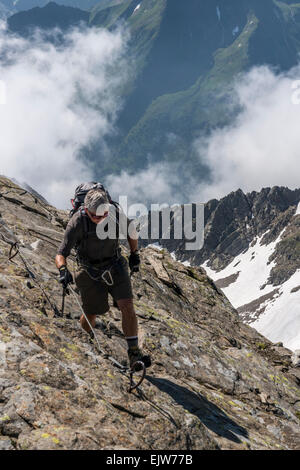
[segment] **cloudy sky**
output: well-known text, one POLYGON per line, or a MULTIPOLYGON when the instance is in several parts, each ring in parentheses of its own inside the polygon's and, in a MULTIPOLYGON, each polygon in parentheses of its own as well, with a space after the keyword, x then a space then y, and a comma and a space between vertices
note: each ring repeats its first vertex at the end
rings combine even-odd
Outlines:
POLYGON ((113 33, 98 29, 74 30, 67 35, 64 47, 56 48, 38 32, 35 37, 28 40, 8 35, 3 24, 0 30, 0 119, 0 173, 31 185, 53 204, 63 208, 80 181, 93 179, 92 171, 76 157, 82 146, 88 145, 96 139, 100 141, 111 132, 121 103, 117 92, 119 85, 127 80, 127 68, 125 58, 127 35, 120 31, 113 33))
POLYGON ((202 198, 206 200, 215 197, 220 197, 239 188, 245 191, 259 190, 263 187, 270 186, 287 186, 293 189, 300 186, 299 170, 300 154, 300 134, 299 130, 300 116, 300 65, 285 74, 277 75, 268 67, 254 68, 237 82, 235 92, 243 110, 230 126, 221 130, 216 130, 208 139, 195 142, 199 154, 210 167, 213 179, 209 185, 202 185, 197 188, 202 198))
POLYGON ((133 197, 137 197, 153 199, 153 194, 158 194, 157 202, 181 203, 186 202, 205 202, 213 198, 220 198, 240 188, 245 192, 260 191, 263 187, 286 186, 292 189, 300 187, 299 169, 300 157, 300 65, 286 73, 277 75, 268 66, 254 68, 249 72, 239 77, 235 85, 232 100, 239 102, 242 110, 235 120, 226 128, 214 130, 208 138, 197 140, 193 143, 200 159, 207 164, 211 173, 210 180, 201 184, 191 177, 182 187, 182 194, 178 194, 178 183, 180 183, 180 169, 170 164, 155 164, 134 175, 129 175, 124 172, 118 177, 111 176, 108 181, 114 191, 124 182, 133 197))
MULTIPOLYGON (((8 35, 3 23, 0 32, 0 173, 28 183, 53 204, 66 209, 74 189, 80 182, 93 179, 92 169, 78 159, 80 149, 96 140, 104 143, 105 137, 115 129, 116 118, 122 104, 118 95, 118 87, 128 79, 129 66, 126 61, 127 43, 128 37, 123 30, 112 33, 99 29, 75 30, 67 35, 64 47, 55 48, 40 33, 29 40, 8 35)), ((300 106, 300 76, 300 65, 287 73, 278 75, 267 67, 255 68, 237 80, 233 97, 241 103, 242 111, 231 125, 224 129, 215 131, 207 138, 190 143, 196 147, 200 159, 206 162, 211 171, 210 181, 202 184, 192 179, 181 185, 180 168, 164 163, 157 163, 134 175, 129 175, 124 168, 120 176, 111 175, 105 182, 113 196, 118 196, 122 187, 133 202, 149 201, 160 203, 204 202, 212 198, 219 198, 239 188, 245 191, 259 190, 263 187, 277 185, 293 188, 300 186, 299 177, 300 134, 299 129, 300 106)))

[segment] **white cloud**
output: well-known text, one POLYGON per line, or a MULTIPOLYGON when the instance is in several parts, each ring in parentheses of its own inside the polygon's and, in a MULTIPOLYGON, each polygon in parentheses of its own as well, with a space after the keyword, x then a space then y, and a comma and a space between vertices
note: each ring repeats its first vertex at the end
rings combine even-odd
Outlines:
POLYGON ((239 77, 235 85, 231 102, 240 104, 242 110, 233 122, 225 128, 214 130, 208 138, 203 138, 194 142, 199 158, 210 168, 211 176, 205 181, 199 184, 199 176, 190 174, 188 178, 184 177, 184 161, 179 165, 172 163, 154 164, 132 176, 123 171, 119 177, 109 177, 108 182, 118 194, 119 188, 125 188, 130 197, 140 200, 145 199, 171 203, 196 202, 205 202, 213 198, 220 198, 240 188, 246 192, 255 190, 260 191, 263 187, 286 186, 292 189, 299 187, 300 137, 299 127, 300 115, 300 81, 300 65, 287 73, 277 74, 267 66, 255 68, 239 77))
POLYGON ((299 130, 300 104, 296 104, 299 88, 295 90, 293 86, 300 77, 300 66, 296 67, 287 73, 277 75, 269 67, 256 67, 240 78, 235 87, 235 92, 242 108, 241 112, 231 125, 223 129, 217 129, 206 139, 198 140, 196 144, 201 158, 210 168, 212 177, 209 184, 203 184, 196 188, 193 197, 200 195, 205 200, 222 197, 230 192, 239 188, 245 191, 261 190, 262 187, 287 186, 292 189, 299 187, 300 135, 299 130))
MULTIPOLYGON (((128 78, 128 65, 125 59, 127 36, 122 30, 114 33, 99 29, 75 30, 67 34, 64 46, 55 47, 39 33, 29 40, 9 35, 2 24, 0 28, 0 78, 2 94, 5 86, 6 104, 0 106, 0 172, 29 184, 56 206, 65 207, 75 188, 81 181, 94 179, 93 170, 77 158, 81 148, 90 144, 96 139, 104 144, 104 137, 114 130, 114 123, 120 107, 119 87, 128 78)), ((234 99, 239 101, 242 110, 232 124, 223 129, 217 129, 207 138, 194 142, 200 157, 211 170, 211 178, 200 185, 195 174, 188 179, 183 178, 184 162, 180 165, 172 163, 154 163, 133 175, 123 170, 120 175, 110 175, 105 182, 110 192, 116 197, 120 194, 127 194, 132 202, 174 203, 191 202, 203 202, 213 198, 219 198, 240 187, 245 191, 259 190, 264 186, 284 185, 294 188, 299 186, 299 164, 300 142, 299 123, 300 109, 299 90, 291 88, 300 77, 300 66, 284 74, 276 74, 268 67, 255 68, 238 79, 235 86, 234 99)))
POLYGON ((56 47, 44 38, 41 32, 37 32, 33 38, 25 39, 7 34, 3 23, 0 29, 0 78, 6 89, 6 104, 0 106, 0 173, 28 183, 53 204, 63 208, 79 182, 93 178, 91 169, 77 158, 81 148, 90 144, 96 139, 100 141, 113 130, 113 126, 120 104, 118 88, 127 79, 127 69, 125 57, 127 36, 122 30, 112 33, 97 28, 83 30, 75 29, 66 35, 64 45, 56 47))
POLYGON ((127 196, 129 204, 141 203, 176 204, 181 202, 180 200, 181 194, 176 193, 174 189, 174 185, 179 184, 180 180, 179 173, 176 171, 170 172, 170 165, 166 163, 155 163, 149 167, 134 174, 130 174, 123 170, 120 175, 111 175, 105 179, 105 183, 108 188, 111 195, 117 198, 120 195, 127 196))

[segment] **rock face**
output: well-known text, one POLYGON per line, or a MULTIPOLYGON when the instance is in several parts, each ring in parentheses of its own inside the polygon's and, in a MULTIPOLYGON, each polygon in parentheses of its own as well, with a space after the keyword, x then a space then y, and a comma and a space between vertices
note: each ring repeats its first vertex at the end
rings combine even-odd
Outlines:
MULTIPOLYGON (((205 206, 205 242, 202 251, 188 252, 184 249, 185 241, 167 240, 159 240, 160 244, 176 255, 177 259, 190 262, 199 266, 209 260, 208 266, 218 272, 225 268, 238 255, 248 248, 255 238, 264 235, 263 243, 267 244, 275 240, 282 231, 289 225, 289 229, 283 239, 295 236, 298 229, 298 218, 294 217, 298 205, 300 201, 300 189, 292 191, 284 187, 275 187, 271 188, 265 188, 260 192, 254 192, 246 194, 241 190, 232 193, 220 200, 211 200, 205 206)), ((289 256, 292 265, 290 272, 295 272, 298 259, 293 261, 294 256, 289 256)), ((289 255, 293 255, 292 245, 289 255)), ((277 258, 283 250, 279 249, 277 258)), ((273 272, 274 280, 277 276, 273 272)), ((288 279, 288 274, 283 277, 288 279)))
POLYGON ((246 194, 239 190, 230 194, 222 199, 209 201, 205 207, 205 238, 203 250, 193 252, 185 250, 186 240, 166 240, 160 239, 159 243, 178 259, 206 269, 207 273, 223 291, 240 314, 240 318, 252 324, 273 341, 284 341, 286 346, 295 349, 300 348, 300 334, 298 324, 300 297, 300 188, 293 191, 283 187, 274 187, 246 194), (276 316, 277 322, 273 323, 276 316))
MULTIPOLYGON (((135 304, 139 321, 141 346, 153 357, 153 365, 139 391, 128 394, 128 379, 103 355, 99 354, 79 325, 79 307, 72 295, 66 298, 65 318, 57 318, 36 282, 31 279, 19 255, 8 261, 9 244, 19 240, 20 252, 53 304, 61 306, 61 292, 53 259, 67 222, 67 213, 57 210, 5 178, 0 178, 0 384, 0 449, 190 449, 300 449, 300 369, 293 367, 291 351, 270 342, 253 329, 240 321, 238 314, 221 291, 207 276, 202 268, 192 268, 175 261, 164 251, 149 247, 142 250, 141 272, 133 277, 135 304)), ((119 311, 112 307, 110 312, 97 320, 97 335, 102 349, 120 362, 126 358, 126 343, 123 337, 119 311)))

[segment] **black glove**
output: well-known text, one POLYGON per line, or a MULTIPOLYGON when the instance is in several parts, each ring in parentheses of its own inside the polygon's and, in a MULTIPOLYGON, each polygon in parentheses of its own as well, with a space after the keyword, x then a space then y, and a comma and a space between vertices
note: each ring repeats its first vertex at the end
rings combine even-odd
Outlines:
POLYGON ((59 281, 66 290, 67 287, 69 283, 73 284, 73 277, 69 270, 68 270, 66 266, 61 266, 59 269, 60 274, 59 281))
POLYGON ((132 272, 138 272, 139 270, 140 265, 141 261, 140 260, 140 256, 138 251, 135 252, 130 254, 129 261, 129 265, 131 273, 132 272))

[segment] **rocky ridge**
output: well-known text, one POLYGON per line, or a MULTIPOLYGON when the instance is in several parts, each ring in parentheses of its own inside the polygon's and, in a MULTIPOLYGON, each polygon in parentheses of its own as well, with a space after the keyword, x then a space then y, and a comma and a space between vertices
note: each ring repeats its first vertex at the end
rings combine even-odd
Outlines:
MULTIPOLYGON (((19 239, 21 253, 52 302, 61 307, 61 292, 54 263, 54 257, 68 219, 67 212, 59 211, 2 176, 0 183, 0 449, 288 449, 298 449, 300 444, 300 369, 292 366, 290 351, 277 344, 273 344, 239 319, 238 314, 224 295, 200 267, 191 268, 175 261, 167 252, 148 247, 141 250, 142 266, 140 274, 133 277, 136 310, 139 318, 141 343, 145 351, 152 354, 154 363, 139 391, 128 394, 128 378, 123 375, 104 356, 100 356, 78 324, 79 309, 74 297, 67 297, 64 318, 55 317, 44 295, 29 275, 18 255, 8 262, 9 244, 19 239)), ((126 343, 122 335, 119 311, 112 307, 109 313, 98 319, 96 330, 102 349, 121 362, 126 356, 126 343)))
POLYGON ((87 25, 89 20, 89 14, 87 11, 69 6, 58 5, 54 2, 50 2, 42 8, 36 7, 26 11, 21 11, 9 17, 7 23, 9 31, 25 37, 31 36, 32 33, 37 27, 45 31, 49 31, 55 28, 59 28, 63 31, 66 31, 76 26, 87 25))
MULTIPOLYGON (((222 270, 240 254, 249 247, 255 237, 264 236, 261 244, 268 244, 276 239, 283 230, 289 225, 289 229, 282 239, 286 242, 290 237, 297 242, 298 218, 293 218, 300 200, 300 189, 293 190, 283 187, 276 187, 270 188, 265 188, 258 192, 254 191, 246 194, 240 189, 219 200, 215 199, 211 200, 205 204, 205 241, 202 251, 188 252, 184 249, 186 241, 168 240, 159 239, 159 243, 175 255, 180 261, 188 261, 195 265, 201 265, 208 261, 208 266, 217 272, 222 270)), ((281 276, 286 280, 291 272, 295 272, 298 260, 291 256, 289 260, 291 265, 289 271, 281 276)), ((278 279, 276 273, 272 272, 272 281, 278 279)), ((278 252, 275 258, 279 257, 281 251, 279 247, 278 252)), ((295 243, 291 239, 291 244, 295 243)))
MULTIPOLYGON (((276 187, 270 188, 265 188, 258 192, 245 193, 241 190, 233 192, 220 200, 211 200, 205 206, 205 239, 203 249, 199 251, 185 251, 186 240, 151 240, 152 243, 156 241, 181 261, 190 263, 195 266, 204 266, 207 272, 221 289, 225 289, 226 296, 229 287, 238 282, 242 267, 241 258, 247 252, 252 252, 252 265, 254 265, 255 256, 260 254, 258 249, 263 250, 274 245, 265 262, 270 269, 261 285, 258 295, 244 304, 240 302, 234 291, 230 297, 231 301, 238 310, 245 321, 254 321, 264 312, 267 300, 273 301, 278 293, 278 289, 293 277, 299 268, 300 252, 300 216, 297 212, 297 208, 300 202, 300 189, 293 190, 283 187, 276 187)), ((251 270, 251 262, 243 269, 251 270)), ((298 288, 297 281, 293 288, 293 292, 298 288)), ((257 282, 254 278, 248 282, 257 282)))

